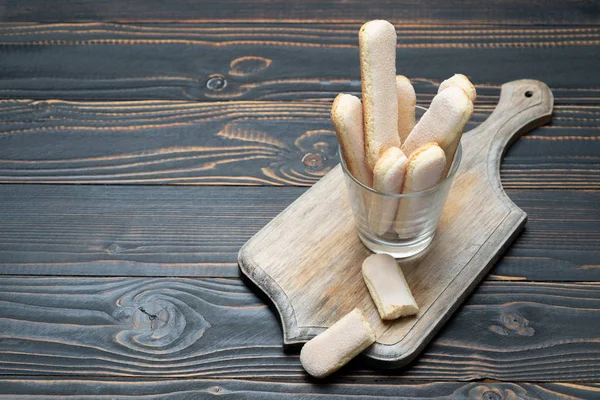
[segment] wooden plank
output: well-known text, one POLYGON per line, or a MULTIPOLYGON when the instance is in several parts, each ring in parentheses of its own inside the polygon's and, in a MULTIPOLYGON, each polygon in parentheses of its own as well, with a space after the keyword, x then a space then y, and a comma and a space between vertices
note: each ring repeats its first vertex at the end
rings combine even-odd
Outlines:
MULTIPOLYGON (((253 101, 204 103, 171 101, 121 102, 85 102, 6 100, 0 103, 0 177, 2 183, 58 183, 232 185, 286 185, 311 186, 339 162, 337 143, 329 115, 330 103, 314 102, 261 102, 253 101)), ((600 189, 600 106, 557 106, 552 125, 537 129, 520 139, 511 147, 502 164, 501 174, 504 187, 508 189, 544 188, 563 189, 600 189)), ((494 107, 479 105, 467 129, 472 129, 488 117, 494 107)))
POLYGON ((392 20, 410 23, 415 21, 468 22, 501 22, 506 24, 518 22, 533 23, 562 23, 575 24, 598 23, 599 7, 594 3, 570 2, 566 3, 559 0, 547 0, 541 3, 523 3, 517 0, 501 0, 485 3, 469 0, 456 1, 450 4, 441 0, 432 0, 425 3, 404 2, 400 3, 390 0, 381 0, 369 4, 356 0, 347 1, 333 0, 303 2, 292 6, 284 0, 279 0, 267 2, 258 0, 229 2, 225 3, 212 0, 199 3, 186 0, 174 0, 166 4, 158 0, 131 0, 126 5, 116 0, 105 1, 99 4, 89 2, 82 0, 58 0, 51 2, 40 0, 31 0, 26 3, 18 2, 8 2, 5 7, 2 20, 7 21, 87 21, 91 20, 164 21, 192 21, 200 19, 243 19, 247 20, 266 19, 286 19, 333 20, 346 19, 365 20, 385 17, 392 20))
MULTIPOLYGON (((212 101, 217 100, 287 100, 310 99, 332 100, 339 92, 360 92, 360 77, 358 53, 358 32, 361 22, 321 23, 266 21, 208 22, 193 24, 120 24, 116 23, 54 24, 0 24, 0 74, 3 78, 0 98, 20 98, 88 100, 129 100, 164 99, 212 101), (226 84, 207 83, 214 76, 221 76, 226 84)), ((396 24, 398 34, 397 71, 413 79, 420 101, 428 103, 440 82, 455 72, 466 73, 477 86, 479 104, 493 104, 497 102, 500 85, 508 81, 525 78, 542 80, 553 89, 557 104, 597 104, 600 97, 600 77, 592 66, 599 63, 600 26, 478 25, 473 23, 462 25, 412 24, 396 24)), ((465 12, 453 3, 452 8, 465 12)))
POLYGON ((521 236, 514 243, 493 270, 492 274, 536 280, 565 280, 580 281, 591 280, 600 281, 600 230, 597 225, 600 221, 599 194, 550 191, 508 191, 509 197, 528 214, 528 221, 521 236))
MULTIPOLYGON (((237 252, 246 241, 304 192, 302 188, 178 187, 138 186, 100 186, 0 185, 0 274, 52 275, 169 276, 238 276, 237 252)), ((511 191, 508 196, 529 215, 525 230, 491 274, 514 279, 583 281, 588 280, 600 281, 599 208, 600 192, 566 191, 511 191)))
MULTIPOLYGON (((63 278, 5 277, 0 282, 0 373, 6 375, 51 375, 157 377, 184 377, 236 379, 250 378, 307 379, 296 352, 283 352, 279 323, 275 314, 238 279, 126 278, 97 278, 67 277, 63 278)), ((376 370, 366 365, 363 359, 355 360, 337 375, 357 383, 381 381, 498 379, 516 381, 598 382, 600 378, 600 344, 597 340, 600 320, 600 284, 505 282, 488 282, 481 285, 414 364, 401 370, 376 370)))
POLYGON ((298 188, 291 188, 279 191, 243 188, 208 187, 200 189, 189 187, 162 187, 42 186, 0 185, 0 270, 5 274, 173 276, 237 276, 237 251, 248 239, 305 190, 298 188))
POLYGON ((146 399, 158 396, 166 400, 187 400, 191 398, 205 398, 219 395, 247 399, 294 399, 300 397, 304 400, 320 399, 336 397, 350 398, 389 399, 408 398, 431 399, 465 399, 469 398, 494 399, 511 399, 516 397, 534 400, 543 400, 551 398, 558 400, 571 400, 575 398, 592 398, 598 395, 600 388, 598 384, 588 383, 522 383, 476 382, 471 383, 451 382, 403 383, 391 382, 367 384, 355 384, 351 382, 342 382, 332 385, 303 382, 279 382, 255 380, 210 380, 206 379, 148 380, 131 380, 116 378, 108 380, 88 379, 51 378, 6 377, 0 379, 0 399, 12 399, 14 395, 22 399, 36 399, 40 396, 59 396, 64 399, 85 395, 85 399, 103 399, 115 396, 123 396, 129 399, 146 399))

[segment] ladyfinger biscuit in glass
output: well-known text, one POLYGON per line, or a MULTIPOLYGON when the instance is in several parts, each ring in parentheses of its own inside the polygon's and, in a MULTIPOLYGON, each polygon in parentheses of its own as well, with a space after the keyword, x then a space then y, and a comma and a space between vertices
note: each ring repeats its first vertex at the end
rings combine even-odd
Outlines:
POLYGON ((315 377, 320 378, 324 377, 336 371, 369 346, 375 341, 375 335, 368 321, 360 310, 356 308, 343 317, 326 330, 307 342, 303 347, 300 354, 300 360, 302 365, 306 372, 315 377))
POLYGON ((373 254, 364 260, 362 267, 363 277, 380 315, 383 320, 392 320, 402 316, 414 315, 420 310, 412 294, 405 278, 395 259, 391 256, 386 254, 373 254))
MULTIPOLYGON (((476 90, 474 86, 465 75, 460 74, 456 74, 441 83, 439 88, 438 93, 452 86, 457 86, 464 90, 470 99, 473 104, 476 98, 476 90)), ((460 139, 453 143, 445 149, 447 157, 447 163, 446 168, 444 172, 444 176, 446 176, 451 167, 460 139)))
POLYGON ((438 93, 446 89, 451 86, 457 86, 461 87, 470 98, 471 102, 475 102, 476 98, 476 90, 474 86, 466 76, 462 74, 456 74, 451 77, 443 81, 440 85, 438 89, 438 93))
MULTIPOLYGON (((446 157, 444 151, 435 143, 426 143, 414 151, 409 159, 402 191, 403 194, 412 193, 426 190, 436 185, 442 179, 442 175, 446 165, 446 157)), ((421 217, 425 219, 431 203, 435 199, 428 197, 408 197, 402 199, 399 204, 395 220, 395 224, 394 228, 399 235, 403 237, 410 237, 417 236, 421 228, 418 222, 421 217)))
POLYGON ((414 151, 421 146, 427 143, 432 142, 438 143, 446 154, 447 164, 444 170, 446 175, 449 170, 466 124, 473 112, 473 104, 464 90, 457 86, 451 86, 436 95, 433 100, 429 108, 417 123, 402 146, 402 150, 410 158, 414 151))
POLYGON ((342 151, 345 162, 351 174, 362 183, 370 187, 372 184, 372 174, 368 169, 366 165, 363 123, 363 113, 361 101, 355 96, 347 94, 339 94, 334 100, 331 111, 331 117, 342 151))
POLYGON ((376 20, 368 22, 361 27, 359 34, 360 60, 362 91, 364 130, 365 134, 365 148, 368 168, 372 171, 381 154, 388 148, 393 146, 400 147, 401 143, 398 133, 398 107, 396 87, 396 72, 395 61, 397 37, 394 26, 385 20, 376 20))
POLYGON ((396 78, 396 87, 398 103, 398 131, 401 142, 404 142, 414 127, 415 123, 416 93, 409 79, 399 74, 396 78))
MULTIPOLYGON (((375 166, 373 176, 373 189, 386 193, 397 194, 401 192, 404 177, 408 163, 408 159, 398 147, 392 147, 385 151, 375 166)), ((370 228, 376 235, 382 235, 390 229, 394 221, 398 205, 398 199, 390 197, 386 197, 378 195, 374 195, 371 200, 371 204, 369 210, 369 222, 370 228)))

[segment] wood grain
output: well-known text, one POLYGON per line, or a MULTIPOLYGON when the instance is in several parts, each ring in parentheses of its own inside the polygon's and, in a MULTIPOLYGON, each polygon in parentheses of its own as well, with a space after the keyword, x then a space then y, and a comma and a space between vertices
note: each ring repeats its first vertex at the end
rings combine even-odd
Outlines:
POLYGON ((225 3, 212 0, 198 3, 187 0, 176 0, 166 4, 158 0, 145 1, 141 0, 132 0, 126 5, 116 0, 105 1, 100 4, 79 0, 72 1, 60 0, 50 3, 39 0, 24 2, 8 2, 5 7, 2 19, 6 21, 95 21, 99 20, 154 21, 189 21, 209 19, 242 19, 247 20, 280 19, 314 19, 334 21, 341 19, 365 20, 385 17, 391 20, 413 23, 415 19, 421 21, 462 22, 499 22, 507 24, 518 22, 549 24, 553 23, 582 24, 597 23, 599 10, 595 3, 579 2, 562 2, 558 0, 547 0, 542 3, 524 4, 516 0, 505 0, 483 3, 471 0, 460 0, 450 4, 441 0, 430 1, 425 4, 409 2, 397 2, 390 0, 381 0, 369 5, 357 0, 346 1, 336 0, 302 2, 292 5, 283 0, 265 2, 258 0, 229 2, 225 3))
MULTIPOLYGON (((238 279, 231 279, 35 277, 4 277, 0 283, 0 373, 4 375, 72 375, 92 377, 102 376, 236 378, 306 380, 296 352, 285 353, 281 345, 281 333, 276 315, 238 279)), ((518 381, 599 382, 600 346, 598 339, 600 315, 600 287, 598 283, 582 284, 511 282, 486 282, 480 286, 417 361, 408 368, 399 370, 374 370, 358 358, 330 381, 343 382, 391 384, 415 380, 468 380, 485 378, 518 381)))
POLYGON ((159 187, 45 186, 0 185, 0 272, 6 274, 79 275, 184 276, 237 276, 237 252, 246 241, 288 204, 301 194, 302 189, 288 189, 280 191, 265 191, 258 188, 230 188, 208 187, 200 189, 159 187))
MULTIPOLYGON (((478 85, 477 123, 486 118, 497 101, 501 82, 526 77, 544 80, 553 88, 558 106, 553 127, 541 129, 512 146, 501 172, 510 197, 530 215, 528 227, 489 279, 600 280, 598 148, 599 77, 594 66, 600 62, 597 3, 550 0, 542 3, 516 1, 431 3, 333 1, 304 3, 237 1, 233 3, 174 1, 0 1, 0 20, 13 22, 0 24, 0 99, 47 99, 52 101, 0 104, 0 161, 0 181, 14 184, 0 186, 0 274, 238 276, 235 255, 240 245, 303 192, 304 188, 127 187, 132 184, 284 185, 310 186, 337 163, 337 154, 324 153, 322 143, 329 144, 328 103, 338 92, 358 93, 356 32, 363 20, 384 17, 397 21, 399 66, 415 80, 421 106, 429 102, 439 82, 455 71, 467 73, 478 85), (53 100, 188 100, 170 102, 68 103, 53 100), (193 101, 239 101, 230 108, 202 108, 193 101), (118 184, 123 186, 17 185, 13 183, 65 183, 118 184), (292 100, 292 103, 256 103, 242 110, 244 100, 292 100), (321 163, 308 169, 302 160, 309 153, 310 164, 321 156, 321 163), (297 109, 300 100, 316 103, 297 109), (56 25, 29 21, 56 21, 56 25)), ((219 395, 247 398, 415 397, 428 398, 596 398, 600 385, 575 383, 583 380, 598 381, 598 284, 484 283, 419 361, 409 370, 383 372, 365 368, 360 359, 335 378, 336 386, 307 381, 296 355, 282 352, 275 315, 237 279, 30 277, 3 277, 0 286, 0 398, 201 398, 219 395), (564 379, 564 383, 434 382, 430 381, 487 378, 538 381, 564 379)))
MULTIPOLYGON (((362 22, 306 22, 256 21, 221 22, 207 21, 193 24, 122 24, 116 23, 0 24, 0 74, 2 78, 0 98, 68 99, 73 100, 128 100, 165 99, 203 101, 228 100, 332 100, 339 92, 360 93, 360 77, 358 51, 358 31, 362 22), (226 82, 225 86, 208 84, 209 78, 220 75, 226 82)), ((412 23, 395 24, 398 32, 397 71, 413 79, 420 103, 429 103, 439 83, 455 72, 467 74, 477 87, 479 104, 496 104, 501 84, 511 80, 529 78, 544 81, 553 89, 558 104, 597 104, 600 97, 600 77, 592 66, 599 63, 600 26, 463 24, 412 23)))
POLYGON ((492 273, 502 276, 518 277, 522 273, 521 279, 546 280, 600 281, 600 230, 598 226, 600 219, 600 210, 598 200, 589 201, 588 192, 582 196, 577 192, 535 191, 528 191, 526 198, 521 191, 509 191, 508 194, 517 205, 528 213, 528 221, 521 236, 515 242, 496 266, 492 273))
MULTIPOLYGON (((304 188, 187 187, 127 186, 0 185, 0 274, 54 275, 165 276, 238 276, 237 252, 246 241, 304 192, 304 188)), ((502 279, 522 279, 558 281, 600 281, 600 243, 596 238, 600 236, 600 211, 597 205, 600 200, 600 192, 545 190, 509 190, 509 197, 530 216, 525 230, 491 273, 502 279)))
POLYGON ((477 128, 464 134, 462 138, 462 159, 446 201, 435 237, 428 250, 416 257, 398 261, 420 310, 414 317, 383 321, 367 289, 361 271, 361 263, 371 252, 368 247, 377 252, 379 237, 369 235, 369 225, 360 213, 375 200, 350 180, 340 166, 334 169, 248 241, 239 252, 240 269, 274 302, 282 320, 284 344, 293 345, 304 343, 322 332, 355 308, 359 308, 370 322, 377 340, 362 354, 383 366, 401 367, 415 358, 509 246, 525 224, 527 215, 511 202, 500 184, 500 163, 507 146, 521 135, 550 121, 553 107, 553 94, 544 83, 530 79, 504 83, 499 104, 490 117, 477 128), (356 232, 358 221, 363 224, 362 240, 367 246, 363 246, 356 232))
POLYGON ((0 171, 6 172, 0 182, 95 183, 160 184, 284 185, 291 184, 310 185, 319 179, 337 162, 337 142, 329 117, 329 104, 274 102, 196 103, 187 102, 73 103, 58 101, 9 101, 2 102, 0 137, 0 171))
POLYGON ((426 353, 404 377, 419 377, 433 373, 453 379, 459 376, 469 379, 478 379, 498 377, 498 372, 502 369, 503 380, 519 381, 533 373, 539 381, 556 380, 552 376, 558 373, 571 376, 573 381, 591 381, 598 368, 592 366, 597 358, 595 345, 582 344, 582 335, 590 334, 598 339, 598 318, 590 308, 591 302, 574 300, 571 295, 577 298, 585 293, 598 292, 595 284, 581 284, 579 295, 569 290, 575 287, 564 284, 531 283, 522 295, 514 296, 508 292, 521 286, 516 282, 494 284, 483 284, 455 317, 445 326, 443 331, 428 349, 426 353), (528 355, 521 353, 535 337, 548 335, 556 339, 559 329, 566 337, 559 343, 542 345, 550 353, 556 354, 570 348, 574 354, 554 363, 544 356, 528 355), (575 307, 578 311, 570 311, 588 320, 571 326, 562 325, 566 322, 554 312, 548 309, 544 311, 537 307, 546 302, 542 293, 549 294, 548 303, 558 307, 575 307), (470 345, 465 346, 458 337, 467 331, 471 332, 477 336, 470 345), (576 371, 565 367, 575 358, 583 365, 576 371), (490 314, 486 313, 484 304, 491 306, 495 310, 490 314), (437 360, 430 362, 426 359, 430 355, 441 356, 437 360), (506 364, 500 360, 509 356, 513 361, 506 364), (474 312, 466 318, 467 309, 474 312), (549 325, 543 328, 544 321, 548 321, 549 325), (455 355, 459 360, 450 360, 455 355), (478 366, 473 368, 472 362, 478 366))
POLYGON ((339 397, 350 398, 367 397, 374 400, 383 399, 413 398, 426 399, 461 399, 474 398, 498 400, 520 398, 535 400, 555 399, 560 400, 571 400, 575 398, 592 398, 598 394, 600 388, 598 384, 549 383, 510 383, 490 382, 468 383, 453 382, 421 383, 389 383, 384 385, 343 383, 336 385, 323 385, 295 382, 282 382, 246 380, 218 380, 194 379, 161 381, 114 379, 108 380, 56 378, 38 378, 9 377, 0 379, 0 399, 9 399, 18 395, 20 399, 36 399, 40 396, 58 396, 69 399, 75 396, 85 395, 85 399, 103 399, 115 396, 125 396, 129 399, 145 399, 160 395, 160 399, 177 400, 205 398, 216 396, 249 399, 295 399, 299 397, 306 400, 339 397), (93 394, 89 394, 93 387, 93 394))
MULTIPOLYGON (((0 183, 40 183, 238 185, 282 185, 311 186, 339 162, 337 143, 329 115, 331 103, 317 102, 260 102, 256 101, 203 103, 174 101, 120 102, 68 102, 62 101, 4 100, 0 105, 0 183)), ((509 150, 502 164, 501 174, 504 187, 508 189, 546 188, 600 190, 600 141, 598 133, 600 106, 560 106, 555 109, 554 120, 550 126, 539 128, 517 141, 509 150)), ((467 129, 474 128, 489 116, 494 107, 482 105, 478 107, 467 129)))

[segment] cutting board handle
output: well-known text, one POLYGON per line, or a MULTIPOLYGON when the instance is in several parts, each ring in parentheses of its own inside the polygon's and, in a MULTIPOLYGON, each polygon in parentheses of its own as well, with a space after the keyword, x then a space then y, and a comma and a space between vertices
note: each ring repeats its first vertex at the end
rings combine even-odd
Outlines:
POLYGON ((500 164, 503 156, 509 145, 523 134, 550 121, 552 117, 553 105, 553 94, 545 83, 535 80, 524 79, 509 82, 502 85, 499 103, 488 119, 476 128, 466 133, 463 139, 463 148, 480 152, 472 159, 475 164, 482 163, 487 164, 488 172, 488 180, 499 196, 504 197, 509 201, 501 186, 500 175, 500 164))
POLYGON ((502 85, 499 103, 490 117, 482 124, 469 133, 478 140, 486 139, 491 142, 488 155, 488 165, 496 171, 499 171, 501 159, 509 145, 523 134, 550 121, 552 117, 553 105, 553 94, 545 83, 535 80, 524 79, 508 82, 502 85))

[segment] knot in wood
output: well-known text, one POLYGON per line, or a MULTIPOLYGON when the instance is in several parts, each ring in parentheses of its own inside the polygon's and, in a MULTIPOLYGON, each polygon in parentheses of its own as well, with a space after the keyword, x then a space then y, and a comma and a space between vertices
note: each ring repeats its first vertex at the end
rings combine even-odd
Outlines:
POLYGON ((224 76, 219 75, 210 76, 206 83, 206 87, 210 90, 212 90, 216 91, 224 89, 227 85, 227 81, 224 76))
POLYGON ((524 325, 525 320, 524 318, 520 316, 515 314, 509 313, 503 317, 503 322, 505 327, 509 329, 514 330, 518 329, 522 326, 524 325))
POLYGON ((503 316, 502 321, 502 326, 497 325, 493 325, 489 328, 491 331, 504 336, 512 335, 521 336, 533 336, 535 333, 535 329, 529 326, 529 321, 521 315, 514 313, 508 313, 503 316))
POLYGON ((107 251, 112 254, 116 254, 117 253, 120 251, 120 247, 116 244, 112 244, 108 247, 107 251))
POLYGON ((138 289, 125 294, 116 301, 118 308, 113 314, 121 323, 123 329, 115 335, 115 341, 120 345, 136 351, 148 354, 164 354, 180 351, 195 344, 212 325, 193 307, 188 304, 186 294, 179 286, 170 282, 158 282, 140 285, 138 289))
POLYGON ((502 400, 502 396, 497 393, 493 391, 487 391, 483 393, 481 397, 482 400, 502 400))
POLYGON ((210 388, 210 393, 215 395, 222 394, 223 390, 220 386, 214 386, 210 388))
POLYGON ((302 161, 306 166, 313 168, 323 165, 323 156, 317 153, 308 153, 303 156, 302 161))
POLYGON ((243 76, 252 75, 257 73, 263 70, 269 66, 272 62, 272 60, 267 58, 256 56, 244 56, 235 59, 231 61, 230 66, 229 74, 233 76, 243 76))
POLYGON ((525 318, 517 314, 510 313, 505 315, 503 319, 504 325, 507 329, 511 330, 514 334, 525 336, 532 336, 535 332, 534 328, 528 327, 529 321, 525 318))
POLYGON ((150 321, 153 321, 157 319, 158 318, 157 315, 150 314, 146 311, 145 311, 143 307, 139 307, 138 310, 145 314, 149 317, 150 321))
POLYGON ((133 315, 133 319, 132 321, 134 326, 141 330, 153 331, 158 330, 164 326, 168 320, 168 313, 164 304, 151 303, 145 306, 140 306, 133 315))

